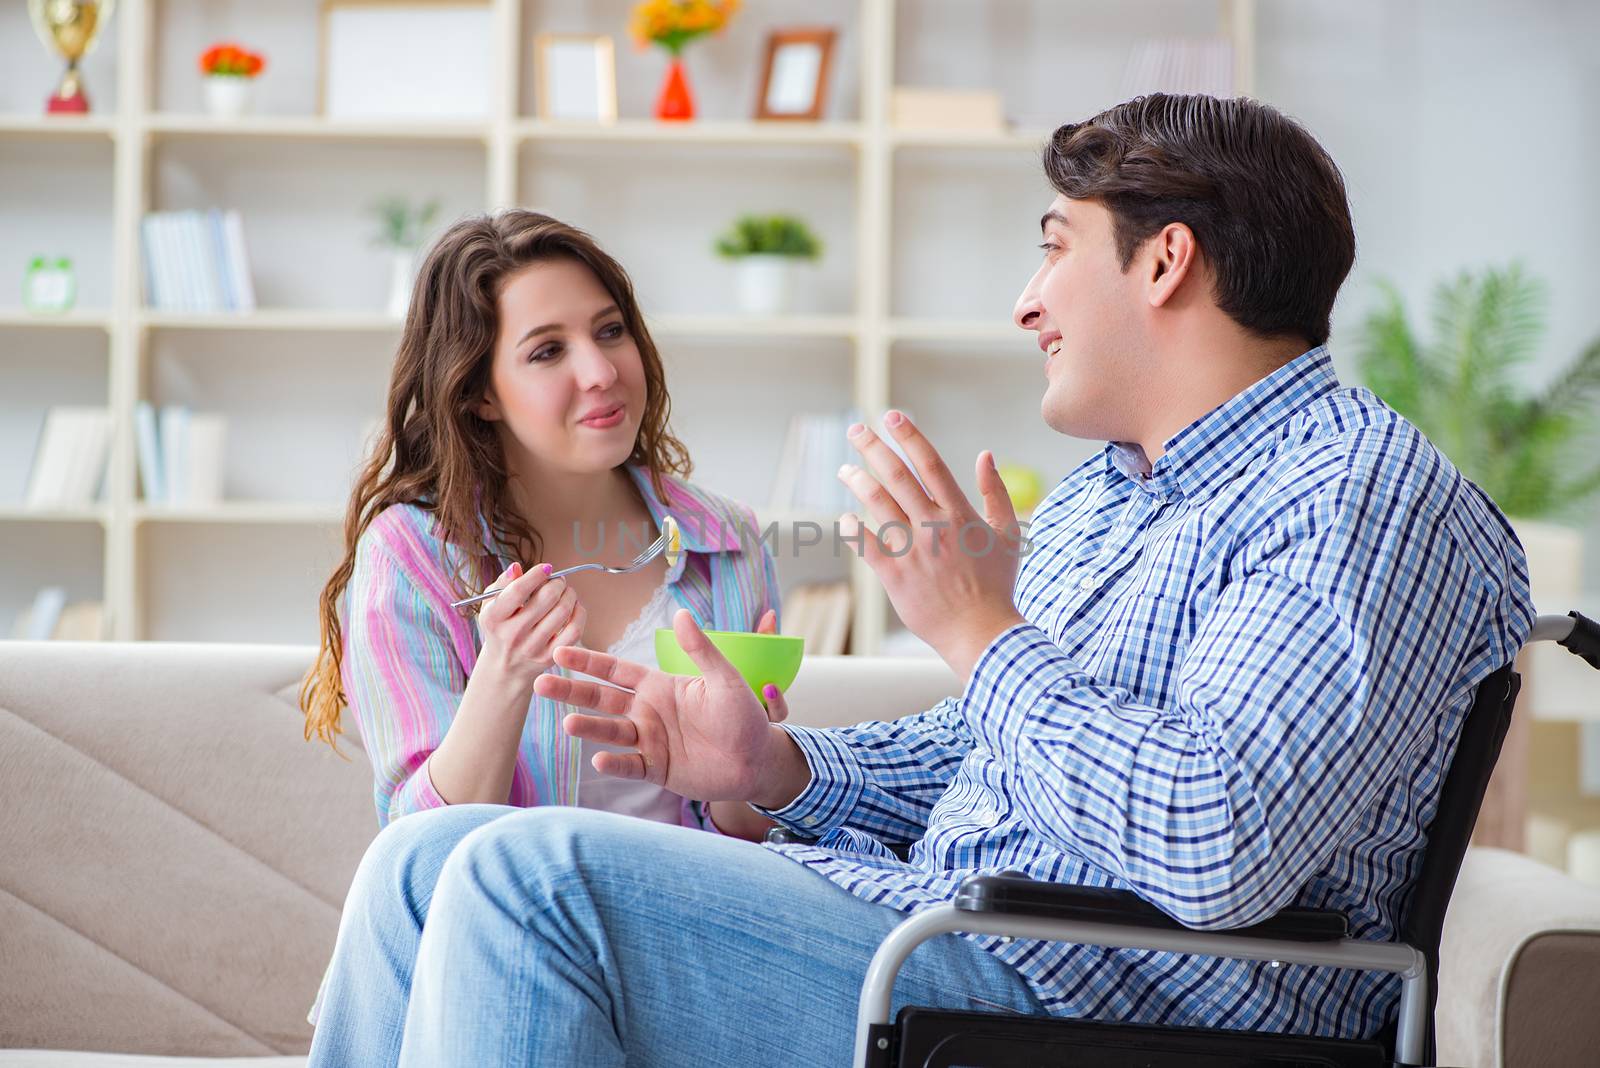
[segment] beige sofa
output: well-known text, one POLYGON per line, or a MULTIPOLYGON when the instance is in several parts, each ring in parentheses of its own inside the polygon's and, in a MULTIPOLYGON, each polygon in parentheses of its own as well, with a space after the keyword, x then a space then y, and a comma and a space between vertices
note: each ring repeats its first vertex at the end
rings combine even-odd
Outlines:
MULTIPOLYGON (((168 1064, 126 1054, 158 1055, 190 1067, 211 1063, 300 1064, 310 1036, 305 1013, 334 938, 342 898, 361 853, 376 830, 368 771, 357 741, 347 746, 349 761, 302 740, 294 694, 311 651, 288 647, 148 644, 0 643, 0 1014, 0 1068, 168 1064)), ((1438 1023, 1443 1064, 1597 1064, 1600 1025, 1600 894, 1519 856, 1475 850, 1468 859, 1446 930, 1438 1023)), ((790 694, 797 721, 826 725, 921 709, 954 688, 954 678, 937 662, 818 658, 808 662, 790 694)))

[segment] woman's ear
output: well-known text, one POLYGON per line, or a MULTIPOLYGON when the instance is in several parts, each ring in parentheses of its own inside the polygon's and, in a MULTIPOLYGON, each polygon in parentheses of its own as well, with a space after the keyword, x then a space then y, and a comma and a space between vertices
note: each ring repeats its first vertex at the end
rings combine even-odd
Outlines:
POLYGON ((502 417, 498 402, 491 387, 480 400, 474 410, 478 417, 488 422, 500 421, 502 417))

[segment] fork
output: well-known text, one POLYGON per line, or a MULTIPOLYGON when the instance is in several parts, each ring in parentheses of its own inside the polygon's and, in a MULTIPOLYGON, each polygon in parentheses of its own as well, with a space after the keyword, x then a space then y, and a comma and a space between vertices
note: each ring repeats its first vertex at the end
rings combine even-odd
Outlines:
MULTIPOLYGON (((598 563, 585 563, 553 572, 548 578, 553 579, 583 571, 598 570, 615 575, 625 574, 638 570, 665 552, 669 567, 675 564, 681 552, 681 537, 678 523, 669 515, 663 516, 660 535, 628 564, 621 567, 615 567, 598 563)), ((497 595, 504 587, 493 587, 477 595, 452 603, 451 608, 458 609, 478 604, 497 595)))

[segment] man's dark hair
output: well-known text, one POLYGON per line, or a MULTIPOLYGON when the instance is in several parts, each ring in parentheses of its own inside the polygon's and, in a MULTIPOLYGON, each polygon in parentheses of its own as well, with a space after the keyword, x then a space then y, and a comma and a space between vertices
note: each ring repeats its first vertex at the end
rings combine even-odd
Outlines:
POLYGON ((1249 99, 1157 94, 1132 99, 1082 122, 1058 127, 1044 153, 1044 168, 1053 187, 1068 198, 1097 200, 1110 211, 1124 271, 1139 245, 1171 222, 1189 226, 1215 277, 1215 301, 1222 310, 1243 327, 1262 337, 1297 336, 1316 346, 1326 342, 1334 299, 1355 258, 1355 239, 1343 180, 1331 157, 1303 127, 1274 108, 1249 99))

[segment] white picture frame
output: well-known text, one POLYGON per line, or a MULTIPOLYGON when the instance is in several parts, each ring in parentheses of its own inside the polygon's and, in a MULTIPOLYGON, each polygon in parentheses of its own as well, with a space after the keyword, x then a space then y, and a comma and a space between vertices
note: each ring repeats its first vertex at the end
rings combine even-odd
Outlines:
POLYGON ((617 118, 617 93, 614 40, 608 35, 545 34, 538 34, 534 41, 534 58, 537 77, 536 113, 543 121, 613 123, 617 118))
POLYGON ((490 116, 493 22, 489 0, 323 0, 319 103, 325 117, 350 120, 485 120, 490 116))

